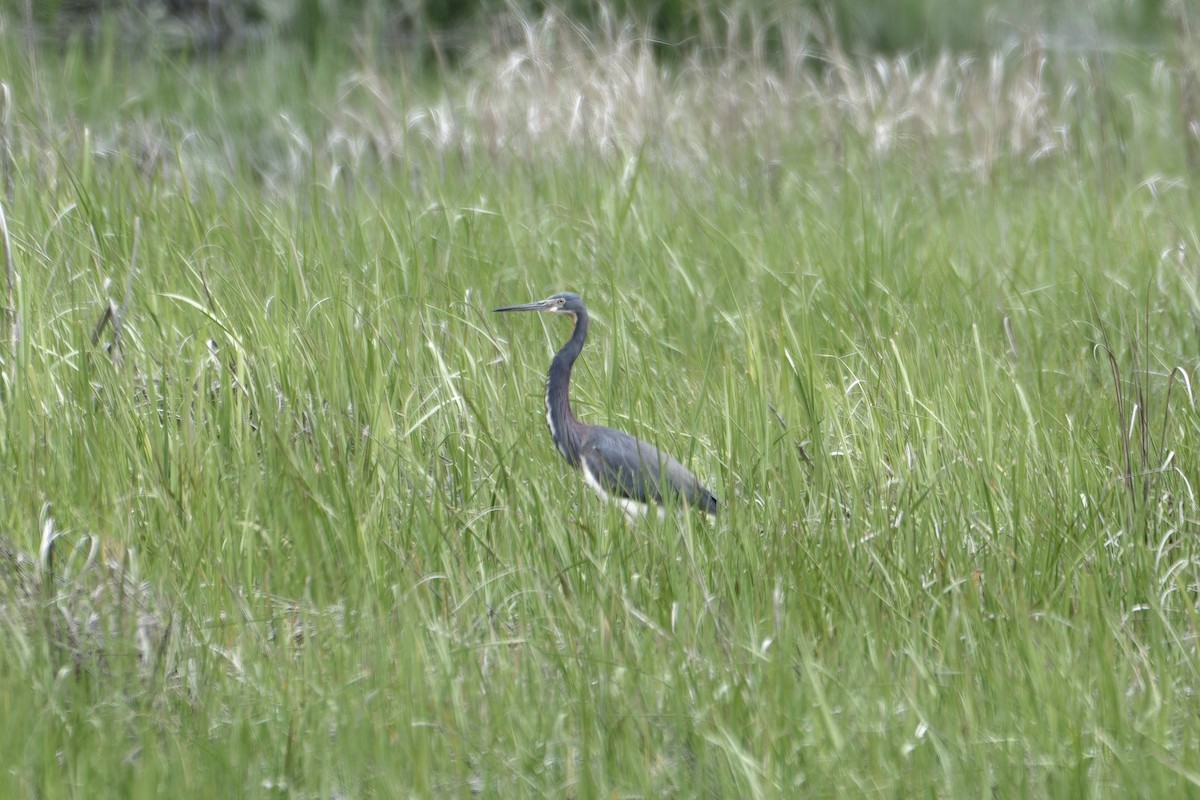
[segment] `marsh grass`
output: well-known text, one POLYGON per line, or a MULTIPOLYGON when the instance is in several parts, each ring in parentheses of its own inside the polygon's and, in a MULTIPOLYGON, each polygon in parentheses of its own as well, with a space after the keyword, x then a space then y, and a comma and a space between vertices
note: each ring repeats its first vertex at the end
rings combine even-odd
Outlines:
POLYGON ((0 61, 10 93, 13 200, 6 206, 20 336, 3 351, 0 415, 0 713, 4 796, 560 796, 1122 795, 1179 796, 1195 789, 1200 743, 1196 721, 1197 479, 1195 205, 1180 129, 1180 75, 1169 52, 1079 59, 1030 40, 990 58, 860 62, 800 30, 781 59, 736 52, 660 68, 637 32, 617 25, 589 37, 551 16, 483 46, 462 72, 433 81, 399 61, 308 62, 281 45, 229 62, 128 61, 111 49, 23 58, 12 33, 0 61), (559 461, 544 431, 540 391, 549 354, 568 333, 549 319, 502 320, 487 309, 568 289, 582 293, 594 315, 592 337, 572 384, 577 414, 660 443, 688 463, 722 498, 722 516, 626 524, 559 461))

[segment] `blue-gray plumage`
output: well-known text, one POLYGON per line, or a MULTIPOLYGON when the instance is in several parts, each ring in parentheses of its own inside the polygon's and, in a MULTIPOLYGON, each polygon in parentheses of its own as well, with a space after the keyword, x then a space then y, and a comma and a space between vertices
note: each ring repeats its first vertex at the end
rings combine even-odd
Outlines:
POLYGON ((587 337, 588 315, 582 300, 577 294, 563 292, 542 301, 500 308, 495 311, 533 311, 569 314, 574 322, 572 335, 552 360, 546 383, 546 418, 552 439, 560 453, 573 466, 582 470, 586 484, 605 499, 613 499, 631 518, 644 512, 657 505, 659 517, 663 515, 663 504, 670 498, 679 499, 709 514, 716 515, 718 500, 694 475, 673 458, 654 447, 619 430, 582 423, 572 414, 568 394, 572 367, 582 350, 587 337))

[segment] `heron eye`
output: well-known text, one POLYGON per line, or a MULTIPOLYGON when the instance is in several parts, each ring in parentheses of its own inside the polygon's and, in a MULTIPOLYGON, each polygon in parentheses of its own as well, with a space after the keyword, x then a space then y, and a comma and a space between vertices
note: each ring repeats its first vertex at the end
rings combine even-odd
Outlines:
POLYGON ((565 305, 565 299, 563 298, 559 298, 557 302, 557 305, 561 307, 565 305))

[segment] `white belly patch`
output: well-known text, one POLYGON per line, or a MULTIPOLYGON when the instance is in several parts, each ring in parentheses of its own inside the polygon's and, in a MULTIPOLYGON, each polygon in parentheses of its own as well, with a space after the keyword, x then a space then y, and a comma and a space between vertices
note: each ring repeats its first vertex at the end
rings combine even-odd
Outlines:
MULTIPOLYGON (((622 510, 628 519, 633 520, 647 513, 650 509, 649 505, 629 498, 619 497, 612 497, 605 489, 594 473, 590 470, 586 459, 581 459, 580 463, 585 484, 599 495, 602 500, 615 502, 622 510)), ((665 509, 661 506, 657 506, 657 516, 660 520, 665 518, 665 509)))

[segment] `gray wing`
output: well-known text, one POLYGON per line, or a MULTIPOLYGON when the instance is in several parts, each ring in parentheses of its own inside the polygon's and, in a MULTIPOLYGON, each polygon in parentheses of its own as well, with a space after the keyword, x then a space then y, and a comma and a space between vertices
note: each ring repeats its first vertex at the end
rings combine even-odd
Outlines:
POLYGON ((607 493, 647 504, 662 505, 666 496, 681 497, 691 505, 709 514, 717 514, 718 502, 711 492, 688 470, 673 458, 654 447, 621 431, 595 426, 590 431, 580 455, 583 464, 607 493))

